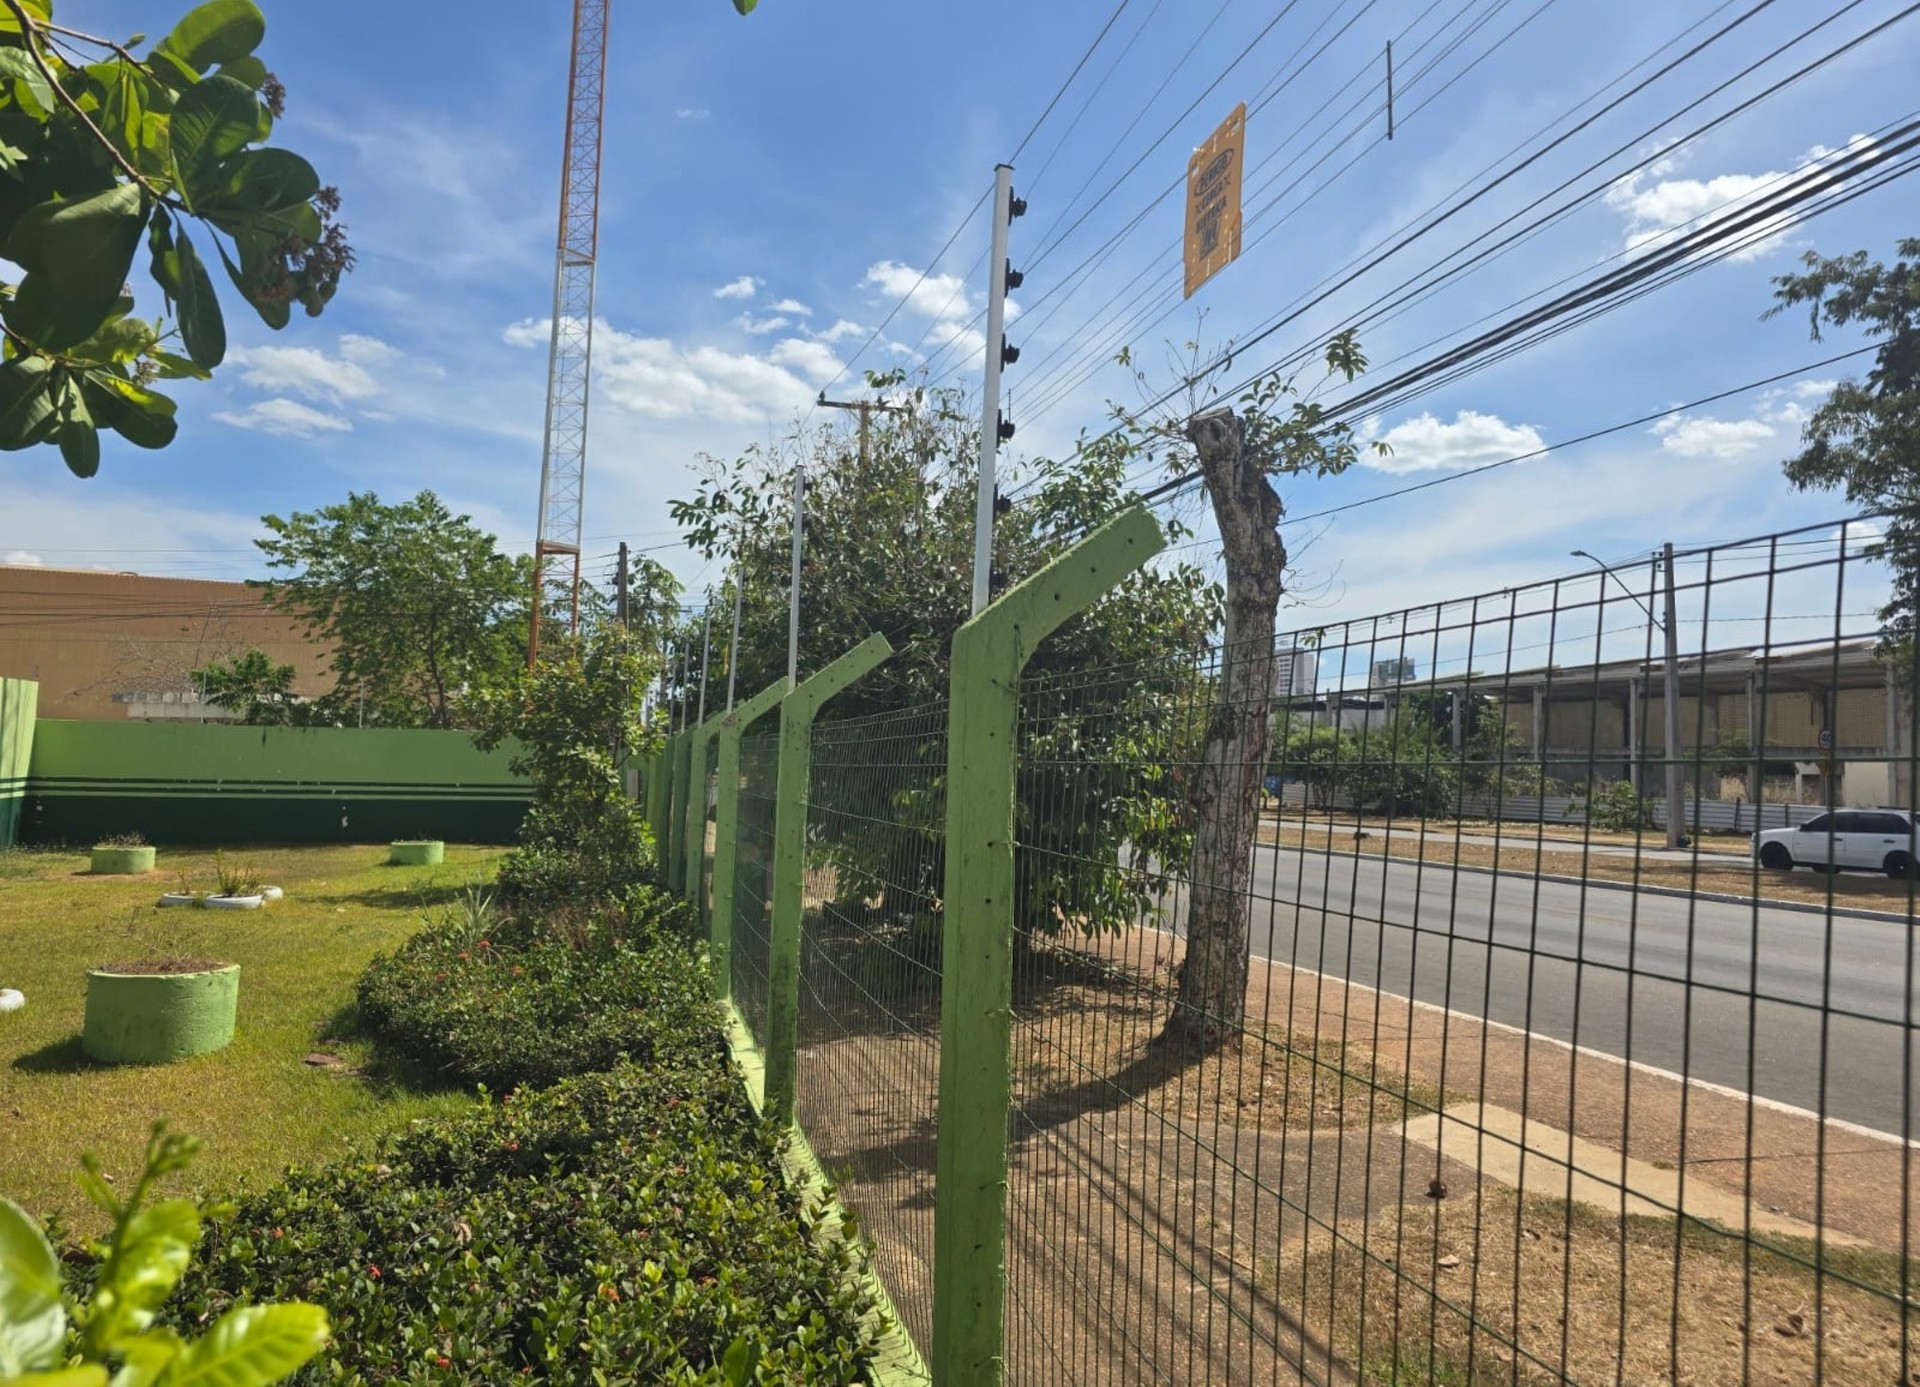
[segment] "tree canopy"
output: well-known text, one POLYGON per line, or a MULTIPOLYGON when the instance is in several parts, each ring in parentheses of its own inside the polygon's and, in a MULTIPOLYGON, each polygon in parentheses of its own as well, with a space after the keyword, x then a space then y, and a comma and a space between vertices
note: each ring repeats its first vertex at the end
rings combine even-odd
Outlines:
POLYGON ((227 355, 227 328, 207 263, 216 256, 240 295, 271 328, 285 327, 295 303, 317 316, 354 260, 337 214, 340 199, 302 156, 266 144, 283 109, 285 89, 255 54, 266 28, 254 0, 207 0, 141 56, 142 34, 117 43, 53 23, 52 0, 0 0, 0 249, 25 275, 0 287, 5 339, 0 369, 0 451, 55 443, 69 469, 83 478, 97 472, 103 427, 144 448, 163 448, 176 437, 175 404, 153 381, 207 377, 227 355), (134 316, 133 264, 143 244, 165 311, 148 318, 134 316))
POLYGON ((255 541, 278 576, 257 583, 272 606, 298 619, 311 636, 330 643, 335 687, 325 698, 334 720, 442 728, 457 725, 457 699, 465 690, 508 680, 525 656, 531 562, 499 553, 496 540, 464 515, 456 516, 429 490, 410 500, 387 506, 373 493, 350 493, 346 502, 305 513, 262 517, 271 537, 255 541))
POLYGON ((1912 639, 1916 618, 1916 581, 1920 579, 1920 237, 1897 242, 1898 258, 1890 267, 1871 260, 1864 250, 1833 258, 1807 252, 1803 272, 1776 277, 1775 303, 1767 318, 1799 305, 1807 309, 1811 336, 1819 341, 1824 327, 1856 327, 1880 342, 1866 379, 1840 381, 1803 427, 1802 450, 1783 464, 1787 478, 1799 490, 1842 490, 1850 503, 1885 514, 1884 554, 1894 572, 1894 597, 1881 614, 1892 637, 1912 639))

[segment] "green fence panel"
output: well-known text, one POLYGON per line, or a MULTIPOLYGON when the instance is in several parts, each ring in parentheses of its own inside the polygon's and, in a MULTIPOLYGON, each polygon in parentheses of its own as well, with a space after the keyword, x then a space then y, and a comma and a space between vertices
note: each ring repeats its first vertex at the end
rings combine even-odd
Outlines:
POLYGON ((1001 596, 959 629, 953 640, 947 778, 947 848, 943 922, 940 1094, 937 1143, 933 1355, 934 1380, 944 1387, 999 1387, 1004 1371, 1005 1262, 1015 830, 1015 740, 1019 675, 1041 640, 1150 560, 1165 544, 1159 524, 1138 506, 1119 516, 1001 596))
POLYGON ((783 1127, 793 1121, 796 1059, 800 945, 804 879, 804 854, 812 724, 818 711, 828 700, 888 658, 893 648, 884 637, 876 633, 789 691, 781 701, 779 782, 774 835, 774 871, 768 1001, 767 1110, 783 1127))
POLYGON ((687 898, 695 907, 697 924, 703 924, 707 905, 706 892, 707 813, 713 742, 725 714, 716 714, 691 730, 689 748, 689 793, 685 806, 683 884, 687 898))
POLYGON ((34 680, 0 679, 0 847, 12 846, 18 841, 28 782, 29 768, 36 723, 37 684, 34 680))
POLYGON ((683 891, 685 886, 685 845, 686 809, 690 792, 691 768, 691 730, 683 730, 669 741, 670 787, 667 815, 668 825, 666 876, 668 890, 675 892, 683 891))
POLYGON ((724 715, 717 733, 715 837, 712 909, 708 935, 716 998, 724 1001, 731 996, 732 945, 741 821, 741 742, 746 728, 777 707, 790 686, 783 678, 724 715))
POLYGON ((33 735, 23 836, 32 841, 90 843, 110 834, 138 832, 155 842, 376 842, 403 837, 485 842, 511 842, 530 801, 530 784, 508 767, 518 744, 480 752, 467 732, 384 728, 304 728, 40 719, 33 735))

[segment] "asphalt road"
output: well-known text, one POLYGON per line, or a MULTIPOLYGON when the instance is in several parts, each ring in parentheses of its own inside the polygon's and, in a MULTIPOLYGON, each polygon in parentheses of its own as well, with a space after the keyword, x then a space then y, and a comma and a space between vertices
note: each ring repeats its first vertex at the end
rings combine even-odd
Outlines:
POLYGON ((1263 845, 1256 852, 1251 929, 1254 954, 1424 1001, 1888 1132, 1920 1137, 1920 1055, 1911 1026, 1920 1012, 1920 934, 1907 925, 1546 882, 1520 876, 1447 871, 1411 861, 1296 852, 1263 845), (1903 1045, 1911 1056, 1903 1082, 1903 1045))

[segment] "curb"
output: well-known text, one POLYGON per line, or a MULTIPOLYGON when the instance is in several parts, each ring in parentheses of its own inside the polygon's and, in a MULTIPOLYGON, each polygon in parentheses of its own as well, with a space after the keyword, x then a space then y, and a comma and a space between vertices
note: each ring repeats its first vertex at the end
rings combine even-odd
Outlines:
MULTIPOLYGON (((870 1253, 863 1251, 856 1277, 875 1303, 863 1320, 875 1332, 879 1351, 868 1371, 874 1387, 929 1387, 933 1380, 883 1282, 872 1268, 870 1253)), ((787 1144, 780 1159, 789 1184, 823 1207, 822 1223, 832 1237, 845 1239, 850 1220, 798 1122, 789 1127, 787 1144)), ((747 1095, 756 1113, 764 1112, 765 1062, 740 1011, 730 997, 726 1000, 727 1042, 740 1069, 747 1095)))

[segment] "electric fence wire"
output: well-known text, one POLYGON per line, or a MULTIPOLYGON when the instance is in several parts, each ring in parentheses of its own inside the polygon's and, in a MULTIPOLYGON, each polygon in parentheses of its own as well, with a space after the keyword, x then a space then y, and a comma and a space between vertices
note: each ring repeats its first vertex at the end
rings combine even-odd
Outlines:
MULTIPOLYGON (((1731 118, 1831 62, 1845 53, 1852 51, 1897 23, 1907 18, 1920 9, 1920 5, 1908 7, 1881 23, 1858 35, 1778 81, 1765 90, 1747 98, 1734 108, 1662 147, 1653 157, 1668 151, 1731 118)), ((1387 309, 1404 305, 1415 294, 1431 294, 1437 285, 1434 281, 1422 282, 1422 276, 1434 273, 1431 269, 1402 283, 1398 288, 1379 297, 1354 320, 1359 326, 1382 318, 1387 309)), ((1189 389, 1224 364, 1231 364, 1235 356, 1244 351, 1250 343, 1236 343, 1230 350, 1185 378, 1177 385, 1148 404, 1142 412, 1158 409, 1181 392, 1189 389)), ((1730 85, 1741 77, 1763 65, 1805 38, 1809 34, 1831 22, 1840 15, 1856 7, 1860 0, 1851 4, 1770 52, 1767 56, 1750 65, 1741 73, 1721 84, 1716 91, 1730 85)), ((1798 202, 1821 190, 1821 184, 1830 180, 1823 176, 1841 168, 1846 159, 1843 158, 1821 163, 1810 180, 1805 180, 1794 188, 1791 201, 1798 202)), ((1504 227, 1527 211, 1578 181, 1586 173, 1604 165, 1610 158, 1638 143, 1637 139, 1621 146, 1615 153, 1595 162, 1580 174, 1566 180, 1557 188, 1537 199, 1530 205, 1500 224, 1504 227)), ((1230 390, 1218 392, 1221 396, 1229 396, 1241 390, 1255 378, 1270 371, 1283 370, 1290 364, 1303 359, 1315 349, 1309 345, 1271 363, 1230 390)), ((1705 242, 1694 242, 1696 248, 1751 226, 1757 221, 1764 226, 1766 219, 1764 214, 1758 217, 1748 216, 1726 219, 1718 228, 1715 236, 1707 238, 1705 242)), ((1871 181, 1867 185, 1848 194, 1841 200, 1847 200, 1880 186, 1895 177, 1903 176, 1907 170, 1904 164, 1871 181)), ((1713 259, 1722 258, 1731 250, 1723 250, 1720 255, 1684 266, 1660 282, 1666 283, 1685 274, 1695 272, 1713 259)), ((1504 241, 1495 245, 1484 247, 1468 264, 1484 261, 1504 247, 1508 242, 1504 241)), ((1280 320, 1263 330, 1261 336, 1268 335, 1305 309, 1296 310, 1291 309, 1280 320)), ((1590 190, 1581 196, 1587 199, 1602 193, 1617 180, 1616 176, 1608 179, 1602 186, 1590 190)), ((1820 208, 1810 209, 1798 215, 1795 220, 1803 220, 1839 203, 1830 199, 1828 204, 1820 208)), ((1649 264, 1642 262, 1633 278, 1641 277, 1664 266, 1660 264, 1649 264)), ((1773 0, 1764 0, 1734 23, 1739 23, 1773 0)), ((1341 283, 1347 283, 1365 270, 1361 270, 1346 276, 1341 283)), ((1456 266, 1446 274, 1458 276, 1465 267, 1456 266)), ((1690 104, 1687 109, 1693 109, 1708 97, 1703 97, 1690 104)), ((1770 206, 1777 213, 1781 208, 1777 205, 1762 203, 1763 208, 1770 206)), ((1663 264, 1670 265, 1677 257, 1667 256, 1663 264)), ((1651 163, 1651 159, 1642 159, 1639 165, 1644 167, 1651 163)), ((1764 237, 1756 235, 1749 237, 1748 244, 1764 237)), ((1525 232, 1511 234, 1506 241, 1511 241, 1525 232)), ((1109 429, 1101 438, 1110 437, 1116 431, 1109 429)), ((1368 265, 1376 263, 1384 256, 1375 256, 1368 265)), ((1502 359, 1513 352, 1509 351, 1493 359, 1502 359)), ((1670 123, 1670 119, 1659 123, 1655 129, 1670 123)), ((1403 379, 1397 383, 1403 387, 1409 382, 1403 379)), ((1580 321, 1586 321, 1592 314, 1581 317, 1580 321)), ((1320 293, 1317 298, 1324 299, 1327 293, 1320 293)), ((1881 162, 1881 158, 1874 158, 1869 162, 1881 162)), ((1858 166, 1848 172, 1859 172, 1858 166)), ((1566 311, 1564 303, 1560 311, 1566 311)), ((1446 265, 1444 259, 1439 265, 1446 265)), ((1888 157, 1882 152, 1882 157, 1888 157)))
MULTIPOLYGON (((1312 291, 1303 303, 1288 308, 1246 340, 1238 342, 1147 406, 1147 410, 1157 409, 1299 317, 1540 158, 1609 110, 1774 1, 1763 1, 1675 61, 1495 179, 1490 184, 1341 276, 1332 285, 1312 291)), ((1693 110, 1865 2, 1852 1, 1791 38, 1667 118, 1622 144, 1489 229, 1497 232, 1644 141, 1673 120, 1693 110)), ((1663 145, 1633 166, 1643 168, 1851 52, 1919 11, 1920 5, 1911 5, 1832 49, 1726 111, 1663 145)), ((1458 279, 1467 267, 1487 259, 1519 232, 1488 244, 1482 236, 1456 249, 1453 253, 1360 310, 1352 324, 1360 327, 1379 317, 1383 306, 1433 286, 1421 281, 1477 243, 1481 247, 1470 259, 1443 272, 1448 279, 1458 279)), ((1257 374, 1278 370, 1313 353, 1311 344, 1276 360, 1257 374)), ((1579 198, 1590 201, 1618 181, 1618 174, 1585 191, 1579 198)))

